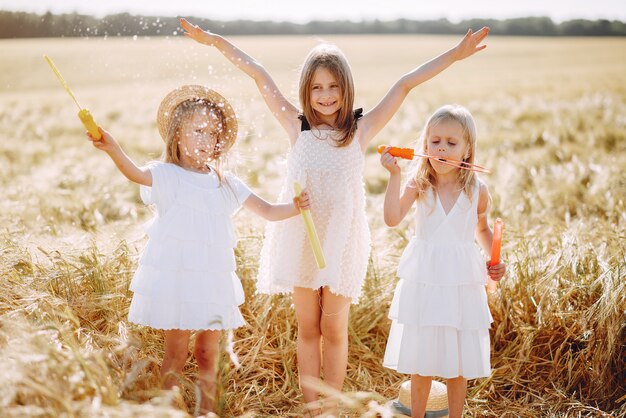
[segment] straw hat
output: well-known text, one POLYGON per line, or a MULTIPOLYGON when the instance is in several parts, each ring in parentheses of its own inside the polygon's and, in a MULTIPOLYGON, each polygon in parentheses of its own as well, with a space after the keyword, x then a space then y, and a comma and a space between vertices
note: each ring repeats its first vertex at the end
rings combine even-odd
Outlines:
POLYGON ((159 132, 163 140, 167 141, 167 134, 171 119, 177 106, 188 100, 194 100, 203 99, 216 105, 223 113, 226 123, 226 135, 225 140, 222 144, 221 151, 225 153, 234 143, 237 136, 238 127, 236 114, 234 110, 227 100, 221 95, 215 91, 204 86, 198 85, 184 85, 168 93, 162 101, 157 112, 157 124, 159 132))
MULTIPOLYGON (((448 407, 447 388, 445 384, 434 380, 433 379, 430 392, 426 407, 425 418, 448 418, 448 407)), ((399 393, 399 398, 391 403, 391 407, 399 416, 410 417, 411 415, 411 380, 402 383, 399 393)))

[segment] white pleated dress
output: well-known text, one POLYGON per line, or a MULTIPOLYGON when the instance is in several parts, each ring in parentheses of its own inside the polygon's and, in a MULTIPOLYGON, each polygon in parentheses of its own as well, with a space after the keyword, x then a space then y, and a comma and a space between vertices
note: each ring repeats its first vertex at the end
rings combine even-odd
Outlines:
POLYGON ((269 223, 266 228, 264 244, 261 253, 257 290, 264 294, 291 293, 294 287, 317 289, 326 286, 332 292, 352 299, 353 304, 358 301, 366 273, 370 250, 370 235, 365 212, 365 192, 363 178, 364 156, 356 137, 346 147, 337 147, 332 138, 338 132, 330 130, 302 130, 287 159, 287 175, 278 200, 282 202, 290 202, 293 196, 293 182, 297 181, 308 190, 311 200, 311 213, 325 257, 326 268, 320 270, 316 264, 313 252, 308 241, 302 217, 298 216, 279 222, 269 223))
POLYGON ((492 319, 488 305, 485 287, 487 275, 485 262, 474 240, 474 235, 477 222, 478 184, 476 184, 471 201, 463 191, 447 216, 435 192, 429 193, 415 205, 416 232, 406 248, 400 260, 397 272, 399 279, 392 302, 389 314, 392 323, 384 358, 384 366, 402 373, 451 378, 462 376, 469 379, 489 376, 491 371, 489 330, 492 319))
POLYGON ((244 301, 244 291, 236 273, 234 250, 236 239, 231 217, 251 193, 248 187, 234 175, 225 173, 226 183, 220 186, 219 179, 213 170, 206 174, 189 171, 173 164, 156 162, 149 165, 152 176, 152 187, 140 186, 142 201, 156 206, 156 216, 145 229, 149 238, 130 286, 133 296, 129 312, 129 321, 159 329, 202 330, 220 330, 236 328, 246 324, 238 308, 244 301))

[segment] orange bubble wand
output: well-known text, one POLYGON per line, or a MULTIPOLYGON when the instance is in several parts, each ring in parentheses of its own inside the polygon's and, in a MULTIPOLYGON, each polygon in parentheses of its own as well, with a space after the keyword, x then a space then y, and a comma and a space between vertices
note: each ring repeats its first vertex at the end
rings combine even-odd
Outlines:
MULTIPOLYGON (((313 221, 311 214, 309 209, 301 209, 300 211, 304 222, 306 231, 318 268, 322 269, 326 267, 324 256, 316 230, 313 221)), ((299 197, 302 192, 302 187, 298 182, 294 182, 294 190, 296 197, 299 197)))
MULTIPOLYGON (((435 160, 438 162, 461 169, 490 174, 491 170, 481 166, 463 161, 459 161, 454 159, 434 156, 420 153, 416 153, 414 149, 410 148, 390 147, 389 152, 392 156, 410 160, 416 157, 427 158, 435 160)), ((380 145, 377 150, 379 154, 382 154, 387 145, 380 145)))
POLYGON ((78 116, 84 126, 91 135, 97 140, 101 139, 101 135, 98 129, 98 125, 97 125, 88 109, 82 107, 79 103, 67 84, 56 67, 51 59, 46 55, 44 55, 44 58, 51 68, 63 86, 79 108, 78 116))
MULTIPOLYGON (((502 239, 504 224, 501 218, 497 218, 494 223, 494 231, 492 241, 492 245, 491 258, 489 262, 489 267, 496 265, 500 263, 500 256, 502 239)), ((496 290, 497 282, 488 277, 487 289, 491 294, 496 290)))

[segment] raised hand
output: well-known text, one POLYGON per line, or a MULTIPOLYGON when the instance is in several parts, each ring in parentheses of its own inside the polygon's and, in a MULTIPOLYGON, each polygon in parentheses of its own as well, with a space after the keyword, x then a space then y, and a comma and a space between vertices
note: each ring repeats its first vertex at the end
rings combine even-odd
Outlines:
POLYGON ((180 22, 186 36, 202 44, 215 48, 237 68, 253 79, 269 109, 286 131, 292 144, 294 144, 299 134, 301 123, 298 117, 299 111, 282 93, 270 75, 260 63, 222 36, 202 29, 181 17, 180 22))
POLYGON ((184 31, 184 35, 202 44, 210 46, 215 46, 219 38, 219 35, 214 34, 209 31, 204 31, 198 26, 191 23, 184 18, 180 18, 180 23, 185 32, 184 31))
POLYGON ((457 60, 461 60, 470 56, 479 51, 485 49, 487 45, 481 45, 481 42, 486 38, 488 34, 490 29, 488 27, 484 27, 474 33, 470 28, 464 37, 457 45, 455 48, 455 57, 457 60))

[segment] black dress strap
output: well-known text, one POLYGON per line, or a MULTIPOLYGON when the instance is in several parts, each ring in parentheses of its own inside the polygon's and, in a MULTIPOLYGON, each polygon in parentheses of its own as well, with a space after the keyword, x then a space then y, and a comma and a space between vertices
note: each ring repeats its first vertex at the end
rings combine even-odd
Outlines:
POLYGON ((310 130, 311 129, 309 123, 304 115, 305 114, 299 114, 298 117, 301 121, 301 132, 304 131, 310 130))
MULTIPOLYGON (((304 114, 299 114, 297 118, 301 120, 301 132, 304 131, 311 130, 310 124, 304 115, 304 114)), ((353 111, 353 113, 355 120, 359 120, 363 115, 363 108, 358 108, 353 111)))

